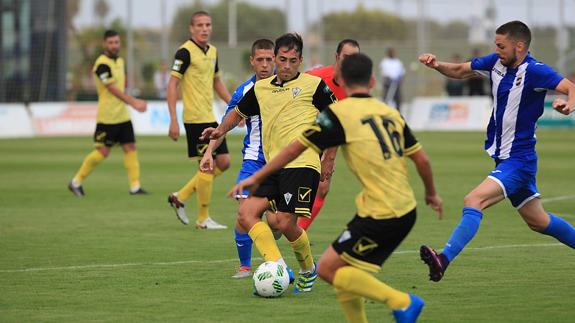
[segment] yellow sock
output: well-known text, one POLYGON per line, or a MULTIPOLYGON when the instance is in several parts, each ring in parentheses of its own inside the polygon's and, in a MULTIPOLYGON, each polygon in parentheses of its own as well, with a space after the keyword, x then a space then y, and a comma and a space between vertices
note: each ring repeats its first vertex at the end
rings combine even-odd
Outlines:
POLYGON ((344 266, 336 271, 333 281, 333 285, 337 288, 350 293, 387 304, 389 308, 393 310, 407 308, 411 302, 408 294, 394 289, 379 280, 369 273, 357 268, 350 266, 344 266))
POLYGON ((314 271, 313 256, 311 250, 310 243, 307 235, 305 231, 306 230, 302 230, 302 234, 293 242, 289 242, 293 250, 297 260, 303 272, 310 271, 314 271))
POLYGON ((217 167, 214 167, 214 177, 217 177, 219 176, 224 172, 217 167))
POLYGON ((140 165, 138 160, 138 156, 136 151, 129 151, 124 153, 124 165, 127 171, 130 187, 132 191, 136 190, 140 188, 140 180, 139 182, 140 174, 140 165))
POLYGON ((86 156, 80 168, 74 177, 73 181, 79 186, 83 181, 100 162, 105 159, 105 156, 101 154, 99 150, 94 150, 86 156))
POLYGON ((196 191, 196 187, 199 171, 192 177, 193 178, 187 182, 178 192, 177 196, 179 201, 184 202, 188 199, 191 194, 196 191))
POLYGON ((208 218, 209 214, 209 205, 211 200, 212 194, 212 187, 214 175, 207 173, 200 172, 196 175, 198 176, 196 187, 197 198, 198 216, 197 223, 202 223, 208 218))
POLYGON ((277 261, 282 258, 281 254, 271 231, 268 225, 264 222, 260 221, 251 228, 248 233, 252 240, 255 245, 265 261, 277 261))
POLYGON ((364 298, 345 291, 340 289, 336 288, 336 298, 340 304, 346 316, 348 322, 357 323, 368 323, 364 308, 364 298))

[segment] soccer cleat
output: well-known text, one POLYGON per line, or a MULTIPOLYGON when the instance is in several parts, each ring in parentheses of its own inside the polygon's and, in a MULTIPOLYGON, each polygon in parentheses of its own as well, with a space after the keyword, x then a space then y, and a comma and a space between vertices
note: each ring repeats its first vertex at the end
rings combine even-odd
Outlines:
POLYGON ((171 193, 168 197, 168 202, 173 209, 175 210, 177 218, 185 225, 189 224, 189 220, 186 214, 184 207, 184 203, 180 202, 177 197, 176 193, 171 193))
POLYGON ((148 194, 150 193, 145 190, 141 188, 139 188, 135 191, 130 191, 129 194, 132 195, 150 195, 148 194))
POLYGON ((294 293, 309 292, 310 292, 317 278, 317 266, 315 262, 314 263, 314 268, 313 272, 301 273, 300 274, 298 280, 295 284, 294 291, 294 293))
POLYGON ((446 258, 442 262, 442 255, 438 255, 436 251, 430 247, 424 245, 420 246, 420 257, 429 268, 429 276, 431 281, 438 282, 442 279, 443 276, 448 263, 446 258))
POLYGON ((395 310, 392 312, 396 322, 399 323, 415 323, 420 314, 425 303, 422 298, 418 297, 419 296, 413 294, 409 294, 410 300, 410 305, 406 309, 402 310, 395 310))
POLYGON ((237 279, 247 278, 252 276, 251 267, 244 266, 240 266, 236 273, 231 277, 237 279))
POLYGON ((82 185, 76 186, 71 182, 69 182, 68 187, 69 190, 77 197, 84 197, 85 195, 82 185))
POLYGON ((214 230, 221 229, 227 229, 227 226, 220 224, 216 222, 212 219, 209 216, 204 222, 200 223, 196 222, 196 228, 199 229, 210 229, 214 230))

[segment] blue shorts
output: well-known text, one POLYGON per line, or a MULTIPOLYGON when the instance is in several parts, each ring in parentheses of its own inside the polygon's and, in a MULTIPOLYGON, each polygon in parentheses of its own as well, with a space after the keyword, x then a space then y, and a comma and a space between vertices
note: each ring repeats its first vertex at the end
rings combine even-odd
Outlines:
POLYGON ((503 190, 505 197, 509 199, 514 207, 518 209, 531 200, 540 196, 536 184, 537 159, 526 160, 513 158, 502 160, 496 160, 496 168, 487 176, 498 183, 503 190))
MULTIPOLYGON (((260 161, 256 160, 249 160, 245 159, 247 160, 243 160, 242 165, 237 177, 236 183, 238 183, 242 180, 248 178, 260 169, 265 166, 265 162, 260 161)), ((243 198, 247 198, 249 193, 248 190, 244 190, 241 195, 236 195, 236 199, 243 198)))

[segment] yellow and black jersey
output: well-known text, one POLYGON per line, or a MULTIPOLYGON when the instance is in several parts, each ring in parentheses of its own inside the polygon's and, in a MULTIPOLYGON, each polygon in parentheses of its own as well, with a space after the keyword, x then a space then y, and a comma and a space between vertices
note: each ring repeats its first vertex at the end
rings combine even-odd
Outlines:
POLYGON ((183 114, 183 123, 206 123, 215 122, 212 105, 214 96, 213 82, 219 71, 218 65, 217 48, 209 44, 205 49, 190 39, 180 46, 176 53, 174 62, 172 68, 171 75, 180 79, 184 107, 183 114))
MULTIPOLYGON (((236 111, 245 118, 249 116, 260 115, 262 124, 262 141, 265 160, 271 160, 302 133, 306 129, 313 125, 319 111, 323 110, 336 100, 334 95, 328 86, 318 77, 307 74, 298 73, 297 77, 282 84, 278 84, 276 75, 259 81, 245 94, 236 107, 236 111)), ((319 154, 309 150, 287 165, 285 168, 311 168, 319 172, 320 168, 319 154)))
POLYGON ((375 219, 384 219, 400 217, 414 209, 416 205, 414 194, 409 183, 407 166, 405 157, 418 151, 421 147, 398 111, 367 95, 358 94, 332 105, 318 116, 316 124, 305 131, 299 138, 300 142, 318 152, 329 147, 341 145, 344 157, 349 167, 359 180, 363 188, 356 198, 358 213, 359 217, 371 217, 375 219))
POLYGON ((102 53, 97 59, 92 70, 95 74, 98 97, 98 102, 97 123, 106 124, 119 124, 130 120, 130 116, 125 103, 110 92, 106 87, 111 84, 123 92, 125 88, 125 68, 124 61, 121 57, 115 58, 111 58, 102 53))

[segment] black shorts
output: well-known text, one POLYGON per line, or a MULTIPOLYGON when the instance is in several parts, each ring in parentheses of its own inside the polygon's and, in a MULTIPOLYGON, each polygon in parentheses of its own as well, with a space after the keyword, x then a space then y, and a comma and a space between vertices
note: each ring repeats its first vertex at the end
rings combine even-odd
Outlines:
POLYGON ((135 143, 135 137, 133 127, 131 121, 121 123, 117 124, 107 124, 97 123, 95 132, 93 137, 95 142, 96 146, 103 146, 111 147, 117 144, 122 144, 135 143))
MULTIPOLYGON (((219 125, 215 122, 211 123, 193 123, 195 124, 187 123, 184 124, 186 133, 188 149, 188 157, 193 158, 202 158, 206 149, 207 149, 210 140, 201 140, 199 139, 204 129, 211 127, 215 128, 219 125)), ((228 150, 227 145, 225 137, 220 146, 214 151, 214 155, 224 154, 228 154, 228 150)))
POLYGON ((415 223, 416 215, 416 209, 399 218, 377 220, 370 217, 364 218, 357 215, 347 224, 347 229, 343 231, 337 239, 332 244, 332 246, 342 259, 351 265, 368 271, 377 272, 386 260, 405 238, 415 223))
POLYGON ((252 195, 259 197, 266 197, 270 202, 274 209, 279 212, 283 212, 295 214, 299 216, 310 217, 312 207, 316 194, 320 178, 320 174, 316 170, 309 168, 284 168, 266 178, 259 187, 252 195))

